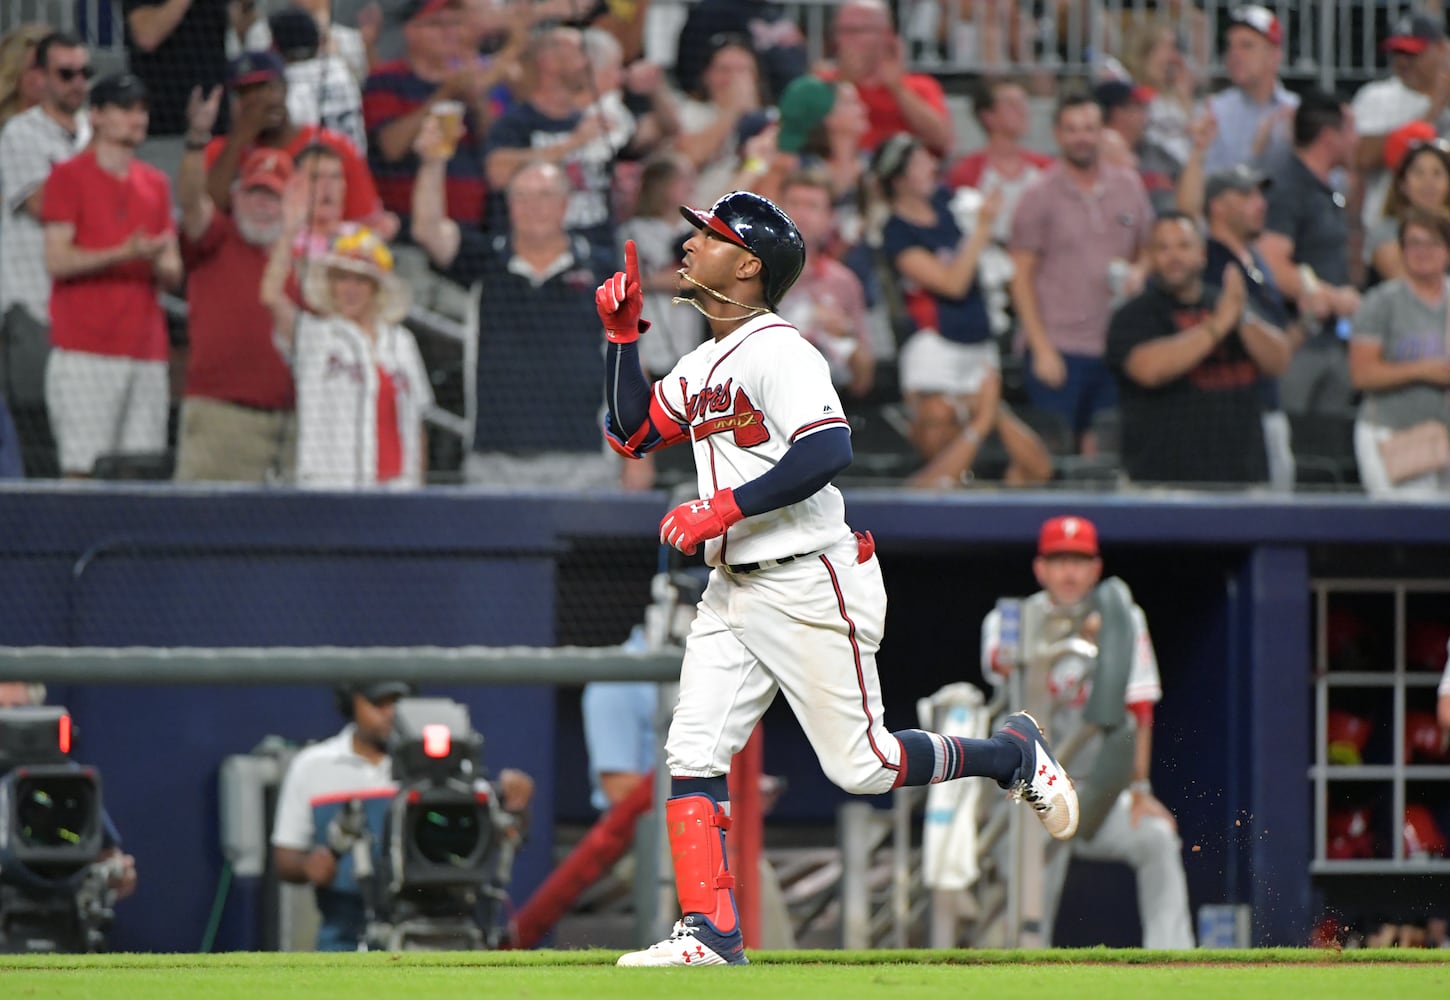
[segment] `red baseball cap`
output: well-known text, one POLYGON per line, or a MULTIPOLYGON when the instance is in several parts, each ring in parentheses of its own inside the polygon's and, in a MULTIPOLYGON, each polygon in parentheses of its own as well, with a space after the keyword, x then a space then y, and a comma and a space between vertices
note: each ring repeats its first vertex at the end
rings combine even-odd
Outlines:
POLYGON ((1387 168, 1392 172, 1397 171, 1413 144, 1434 140, 1437 135, 1435 127, 1427 121, 1417 120, 1404 125, 1390 133, 1386 138, 1384 144, 1384 157, 1387 168))
POLYGON ((1282 29, 1278 19, 1271 10, 1264 6, 1255 4, 1247 4, 1234 8, 1230 13, 1230 26, 1243 26, 1260 34, 1275 46, 1282 44, 1282 29))
POLYGON ((1053 518, 1044 523, 1039 536, 1038 555, 1077 554, 1096 558, 1099 554, 1096 528, 1092 522, 1082 517, 1068 515, 1053 518))
POLYGON ((293 165, 291 159, 281 150, 264 147, 260 147, 251 151, 244 160, 239 175, 239 185, 243 190, 259 187, 265 188, 279 194, 283 192, 292 174, 293 165))
POLYGON ((1444 28, 1433 18, 1425 14, 1406 13, 1396 22, 1382 46, 1384 51, 1412 55, 1418 55, 1434 45, 1445 40, 1444 28))

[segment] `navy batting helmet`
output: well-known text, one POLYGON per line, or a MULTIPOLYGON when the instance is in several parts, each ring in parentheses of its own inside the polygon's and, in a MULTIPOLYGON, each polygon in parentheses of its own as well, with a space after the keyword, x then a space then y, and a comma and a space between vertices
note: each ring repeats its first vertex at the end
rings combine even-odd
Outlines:
POLYGON ((801 273, 805 260, 805 246, 797 227, 784 211, 768 199, 752 192, 736 191, 727 194, 717 200, 708 212, 682 206, 681 213, 697 229, 706 230, 745 249, 761 260, 766 303, 774 310, 801 273))

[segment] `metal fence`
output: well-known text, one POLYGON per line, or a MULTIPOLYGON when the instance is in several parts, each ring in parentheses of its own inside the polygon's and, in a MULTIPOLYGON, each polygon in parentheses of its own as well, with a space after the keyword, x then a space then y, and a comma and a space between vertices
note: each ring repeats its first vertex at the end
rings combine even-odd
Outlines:
MULTIPOLYGON (((1051 72, 1074 76, 1096 71, 1108 57, 1116 57, 1137 26, 1161 22, 1173 26, 1200 74, 1210 79, 1223 77, 1220 48, 1235 0, 895 0, 901 35, 908 41, 911 60, 917 69, 944 74, 975 74, 983 72, 1051 72)), ((1277 13, 1285 35, 1284 77, 1330 88, 1352 86, 1383 74, 1384 61, 1379 46, 1396 17, 1413 9, 1443 16, 1443 0, 1260 0, 1277 13)), ((0 4, 0 34, 24 22, 37 21, 78 30, 97 50, 122 55, 124 46, 120 0, 6 0, 0 4)), ((829 55, 831 11, 841 0, 798 0, 783 5, 803 28, 813 61, 829 55)), ((691 0, 654 0, 649 13, 656 50, 673 55, 674 40, 691 0)))
MULTIPOLYGON (((1040 0, 1015 3, 1004 0, 976 0, 970 4, 946 0, 902 0, 901 33, 911 41, 913 60, 919 68, 953 73, 1053 71, 1070 75, 1095 73, 1108 58, 1117 58, 1143 26, 1162 24, 1173 28, 1195 72, 1204 80, 1223 79, 1221 52, 1225 30, 1238 0, 1040 0)), ((1260 0, 1276 13, 1284 33, 1283 77, 1333 89, 1354 86, 1383 74, 1385 62, 1379 45, 1396 18, 1413 9, 1443 15, 1441 2, 1412 3, 1407 0, 1260 0)))

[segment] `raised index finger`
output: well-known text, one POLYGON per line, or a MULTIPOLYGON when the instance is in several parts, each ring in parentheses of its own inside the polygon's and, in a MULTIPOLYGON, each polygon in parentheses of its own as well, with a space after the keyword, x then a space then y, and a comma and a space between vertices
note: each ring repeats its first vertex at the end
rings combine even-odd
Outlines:
POLYGON ((627 240, 625 246, 625 259, 626 265, 625 269, 627 284, 639 285, 640 279, 636 243, 632 240, 627 240))

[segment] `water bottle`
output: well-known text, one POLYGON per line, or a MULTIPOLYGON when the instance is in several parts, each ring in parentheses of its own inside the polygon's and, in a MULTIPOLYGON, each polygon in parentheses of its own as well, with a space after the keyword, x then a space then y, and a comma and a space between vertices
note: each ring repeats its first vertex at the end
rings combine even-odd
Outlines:
POLYGON ((996 661, 1003 666, 1011 667, 1020 663, 1021 628, 1021 600, 1016 598, 999 598, 996 603, 996 609, 999 616, 999 631, 996 661))

